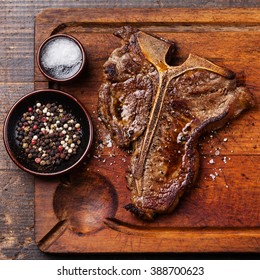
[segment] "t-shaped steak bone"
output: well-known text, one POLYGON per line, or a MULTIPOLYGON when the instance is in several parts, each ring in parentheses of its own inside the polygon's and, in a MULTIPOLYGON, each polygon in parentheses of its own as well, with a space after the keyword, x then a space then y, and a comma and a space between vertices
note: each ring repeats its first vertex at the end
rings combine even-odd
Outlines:
POLYGON ((168 213, 174 209, 185 189, 194 183, 199 167, 199 158, 197 150, 197 141, 199 137, 205 130, 218 128, 247 108, 252 107, 254 103, 251 93, 244 87, 237 87, 234 73, 216 65, 203 58, 191 54, 181 66, 168 66, 166 57, 174 48, 174 43, 125 26, 116 34, 123 39, 123 46, 114 51, 104 66, 105 80, 100 89, 99 102, 99 111, 102 119, 110 131, 116 142, 122 147, 133 144, 133 152, 130 171, 128 175, 128 186, 131 191, 131 202, 126 208, 144 219, 152 219, 155 213, 168 213))
POLYGON ((167 64, 165 60, 169 47, 163 45, 163 49, 159 47, 163 44, 158 39, 143 32, 139 31, 137 35, 137 39, 143 53, 147 60, 153 64, 157 70, 159 75, 159 82, 155 99, 150 115, 148 124, 142 144, 139 158, 137 163, 135 167, 134 176, 136 179, 140 179, 142 175, 144 170, 145 160, 147 156, 152 140, 154 133, 156 129, 159 118, 169 83, 172 79, 190 70, 201 69, 206 69, 210 71, 215 72, 227 78, 230 78, 234 76, 233 72, 227 70, 217 66, 213 64, 207 60, 199 57, 195 55, 190 54, 187 60, 181 65, 176 67, 172 67, 167 64))

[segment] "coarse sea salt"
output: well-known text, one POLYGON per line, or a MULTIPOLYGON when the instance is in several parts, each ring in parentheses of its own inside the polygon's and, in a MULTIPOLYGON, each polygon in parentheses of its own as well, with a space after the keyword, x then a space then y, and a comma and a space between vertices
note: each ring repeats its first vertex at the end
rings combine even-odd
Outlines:
POLYGON ((68 38, 56 38, 46 43, 46 44, 42 50, 41 59, 41 63, 43 67, 50 76, 54 78, 61 79, 66 79, 71 77, 77 73, 81 66, 83 57, 82 58, 82 53, 80 48, 72 39, 68 38))

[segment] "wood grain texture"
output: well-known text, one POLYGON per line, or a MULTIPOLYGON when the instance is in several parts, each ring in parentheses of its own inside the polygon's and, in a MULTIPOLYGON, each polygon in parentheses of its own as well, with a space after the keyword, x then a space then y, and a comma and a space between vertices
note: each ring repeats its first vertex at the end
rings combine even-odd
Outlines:
MULTIPOLYGON (((224 0, 211 2, 204 0, 199 0, 193 1, 189 0, 175 1, 164 0, 128 1, 123 0, 119 1, 108 1, 104 0, 96 1, 89 0, 71 1, 66 0, 52 1, 40 1, 36 0, 32 1, 27 0, 23 1, 18 0, 4 1, 0 1, 0 21, 1 25, 0 32, 1 45, 0 46, 0 86, 1 134, 3 121, 6 113, 17 99, 29 91, 33 90, 34 72, 34 20, 36 15, 44 9, 49 8, 75 7, 84 8, 90 7, 105 8, 129 8, 133 7, 156 8, 162 7, 166 8, 170 7, 215 8, 232 8, 236 7, 253 8, 259 8, 259 1, 255 0, 249 1, 228 1, 224 0)), ((33 236, 34 228, 34 202, 33 198, 34 186, 33 180, 31 176, 23 173, 15 166, 7 155, 3 146, 2 138, 1 136, 0 147, 0 171, 2 180, 1 187, 1 192, 4 192, 5 186, 8 185, 8 195, 1 196, 0 203, 1 207, 0 238, 0 259, 44 259, 63 258, 60 256, 42 254, 35 244, 33 236), (20 208, 8 206, 18 204, 21 200, 21 196, 25 191, 27 197, 23 196, 23 200, 28 206, 23 208, 22 217, 20 208), (3 217, 8 215, 14 217, 7 222, 3 217), (21 184, 25 184, 22 188, 21 189, 21 184), (30 229, 26 226, 29 225, 30 229)), ((134 255, 135 258, 157 258, 157 255, 144 255, 134 255)), ((116 255, 100 255, 106 258, 116 258, 116 255)), ((208 136, 205 141, 211 143, 212 139, 208 136)), ((84 255, 77 258, 89 258, 89 255, 84 255)), ((174 255, 164 255, 165 259, 174 255)), ((126 258, 130 255, 124 256, 120 255, 120 258, 126 258)), ((70 255, 65 258, 76 258, 70 255)), ((205 145, 204 149, 208 149, 209 145, 205 145)), ((231 145, 230 141, 224 145, 231 145)), ((94 258, 100 258, 98 254, 94 258)), ((243 151, 247 152, 248 147, 243 151)), ((245 144, 240 142, 240 146, 245 144)), ((42 88, 43 85, 37 84, 42 88)), ((218 257, 214 254, 213 258, 218 257)))
MULTIPOLYGON (((184 196, 175 212, 171 215, 162 215, 152 223, 141 221, 126 212, 123 206, 129 202, 129 193, 126 187, 125 175, 129 162, 129 155, 113 145, 112 148, 100 148, 99 143, 106 138, 107 132, 99 121, 97 114, 97 105, 98 89, 102 80, 102 66, 113 49, 120 45, 120 41, 111 34, 122 25, 129 24, 176 42, 178 47, 178 58, 183 62, 191 52, 207 58, 238 73, 237 77, 240 84, 246 84, 255 95, 257 105, 260 100, 259 90, 260 86, 257 76, 260 66, 257 58, 259 54, 259 9, 198 10, 196 16, 191 9, 152 9, 132 10, 113 9, 109 14, 95 9, 88 10, 88 16, 81 9, 67 10, 51 10, 45 11, 37 17, 35 46, 36 50, 41 42, 51 34, 66 33, 74 36, 82 42, 87 52, 88 64, 85 75, 76 83, 58 87, 69 92, 81 100, 91 115, 95 130, 95 142, 92 153, 86 161, 84 168, 76 173, 75 178, 83 173, 87 176, 95 172, 103 175, 112 183, 118 198, 118 206, 115 217, 107 223, 103 222, 109 227, 84 235, 78 235, 74 228, 55 232, 56 225, 60 223, 54 212, 52 200, 59 181, 48 182, 39 178, 36 179, 35 192, 35 200, 36 214, 35 219, 36 241, 40 241, 45 251, 50 252, 166 252, 238 252, 242 251, 253 252, 260 252, 259 241, 260 235, 259 196, 260 188, 258 176, 259 162, 258 105, 220 131, 210 133, 200 142, 201 162, 200 177, 192 190, 184 196), (58 237, 45 244, 41 242, 53 233, 58 237), (45 193, 47 183, 49 192, 45 193), (217 149, 221 154, 216 154, 217 149), (213 164, 209 163, 213 158, 213 164)), ((35 67, 35 88, 51 86, 35 67)), ((90 226, 84 223, 84 228, 90 226)))

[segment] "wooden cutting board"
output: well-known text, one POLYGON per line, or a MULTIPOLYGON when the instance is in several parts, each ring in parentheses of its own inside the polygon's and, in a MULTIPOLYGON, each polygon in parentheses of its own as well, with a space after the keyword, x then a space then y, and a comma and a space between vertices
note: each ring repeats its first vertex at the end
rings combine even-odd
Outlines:
POLYGON ((201 10, 183 9, 48 9, 37 15, 35 27, 35 54, 42 40, 53 34, 64 33, 72 35, 81 41, 86 50, 88 62, 87 69, 81 79, 71 84, 61 85, 48 83, 35 65, 35 90, 54 86, 75 96, 84 103, 92 118, 95 132, 95 141, 91 152, 82 167, 70 175, 71 184, 76 186, 66 189, 65 185, 57 187, 60 183, 69 178, 55 178, 51 179, 35 178, 35 229, 36 241, 42 250, 48 252, 71 252, 75 253, 100 252, 260 252, 260 232, 259 127, 260 81, 259 77, 260 63, 260 9, 201 10), (194 187, 185 194, 176 210, 172 214, 159 216, 152 222, 144 222, 134 217, 123 208, 130 202, 130 194, 126 187, 125 177, 129 162, 129 154, 117 148, 100 122, 97 113, 98 90, 102 80, 102 66, 114 48, 120 47, 120 40, 111 34, 123 25, 132 25, 145 31, 153 33, 176 42, 178 47, 177 57, 179 61, 185 60, 190 52, 206 58, 237 73, 239 83, 244 84, 252 91, 256 99, 256 107, 241 116, 216 133, 212 132, 201 138, 199 146, 201 167, 199 177, 194 187), (69 219, 63 220, 59 214, 65 206, 69 219))

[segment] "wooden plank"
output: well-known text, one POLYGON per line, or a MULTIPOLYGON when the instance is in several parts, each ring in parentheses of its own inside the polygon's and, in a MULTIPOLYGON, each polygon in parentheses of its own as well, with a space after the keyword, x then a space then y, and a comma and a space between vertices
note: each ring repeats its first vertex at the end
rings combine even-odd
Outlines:
MULTIPOLYGON (((63 90, 69 92, 81 100, 90 113, 95 129, 95 138, 94 149, 81 169, 70 175, 72 182, 81 176, 86 176, 85 182, 88 182, 88 174, 98 173, 106 177, 112 184, 117 197, 113 205, 117 205, 115 219, 101 224, 99 230, 88 233, 86 239, 84 234, 78 235, 71 221, 59 221, 54 212, 52 201, 59 182, 58 177, 52 181, 36 178, 35 193, 35 207, 36 240, 44 251, 51 252, 149 252, 153 251, 166 252, 211 252, 236 251, 259 252, 260 223, 259 210, 259 196, 260 188, 257 170, 259 170, 259 143, 258 126, 259 114, 257 107, 245 114, 218 133, 209 133, 200 144, 201 160, 200 176, 194 188, 184 196, 176 211, 171 215, 161 215, 152 224, 137 219, 125 211, 124 207, 129 201, 129 193, 126 187, 125 172, 129 163, 129 155, 112 144, 112 147, 100 146, 98 140, 103 140, 107 133, 97 117, 97 103, 98 89, 102 80, 102 66, 113 49, 121 44, 111 33, 124 24, 130 24, 177 42, 178 46, 178 56, 182 61, 192 52, 205 57, 220 65, 228 67, 238 73, 238 82, 247 85, 255 95, 257 105, 260 100, 259 90, 260 84, 257 75, 260 66, 257 60, 259 53, 259 9, 203 10, 194 11, 190 9, 134 9, 128 10, 114 9, 109 12, 89 8, 88 13, 79 9, 70 10, 66 9, 45 11, 37 17, 35 47, 35 51, 47 36, 61 32, 73 35, 82 42, 87 52, 88 64, 85 75, 76 83, 57 86, 63 90), (48 194, 44 189, 48 184, 48 194), (245 171, 243 166, 248 166, 245 171)), ((39 88, 48 83, 36 67, 35 72, 35 87, 39 88)), ((98 203, 99 195, 92 204, 98 203)))
POLYGON ((17 170, 17 169, 16 165, 12 162, 5 149, 3 142, 3 129, 4 121, 8 112, 15 102, 20 98, 27 93, 32 91, 33 89, 33 83, 2 83, 0 86, 1 97, 0 102, 0 152, 1 156, 0 165, 0 170, 17 170))
POLYGON ((3 122, 8 112, 17 100, 27 93, 28 93, 34 90, 34 86, 32 82, 30 83, 10 83, 4 82, 6 83, 0 83, 0 90, 1 94, 0 105, 0 123, 4 123, 3 122))
POLYGON ((29 247, 34 243, 33 232, 33 219, 29 217, 33 217, 33 200, 34 190, 33 186, 34 178, 26 173, 14 171, 0 171, 1 178, 0 197, 0 230, 0 259, 19 258, 19 255, 24 253, 21 251, 29 247))

